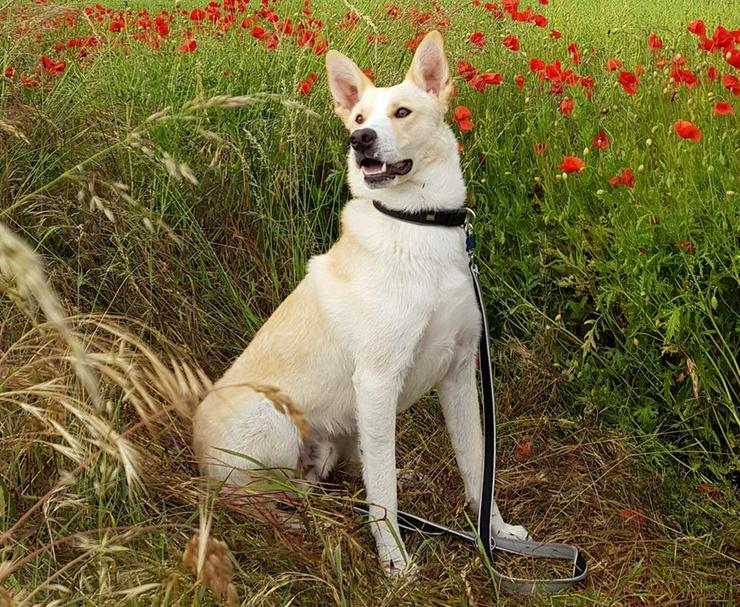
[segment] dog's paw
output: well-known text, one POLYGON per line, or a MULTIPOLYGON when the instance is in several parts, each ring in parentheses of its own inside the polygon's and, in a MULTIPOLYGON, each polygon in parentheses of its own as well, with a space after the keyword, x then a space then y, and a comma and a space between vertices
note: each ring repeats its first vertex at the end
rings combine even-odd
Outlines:
POLYGON ((500 528, 491 530, 495 536, 503 537, 525 541, 530 539, 530 536, 527 530, 522 526, 503 523, 500 528))
POLYGON ((394 579, 412 580, 416 578, 418 571, 418 566, 410 560, 406 561, 401 560, 399 564, 392 560, 388 561, 383 561, 382 564, 383 570, 388 577, 394 579))
POLYGON ((390 578, 400 578, 408 576, 414 568, 412 561, 404 546, 393 543, 389 545, 378 546, 378 552, 383 570, 390 578))

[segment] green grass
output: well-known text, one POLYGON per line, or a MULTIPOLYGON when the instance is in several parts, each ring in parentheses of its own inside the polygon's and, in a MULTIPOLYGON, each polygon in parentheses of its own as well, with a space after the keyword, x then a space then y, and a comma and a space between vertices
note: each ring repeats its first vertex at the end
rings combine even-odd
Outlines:
MULTIPOLYGON (((469 105, 476 128, 459 134, 470 203, 477 210, 480 264, 496 345, 501 424, 501 496, 507 518, 527 526, 536 538, 567 541, 583 546, 593 566, 589 584, 559 599, 531 599, 531 605, 733 604, 739 534, 737 510, 740 295, 738 118, 711 115, 712 103, 738 99, 705 74, 710 65, 732 72, 717 54, 700 53, 685 24, 697 18, 732 28, 740 21, 740 10, 725 2, 629 2, 553 0, 549 6, 532 5, 551 21, 546 29, 491 18, 482 7, 446 3, 451 24, 444 33, 452 68, 462 59, 505 76, 503 84, 478 94, 459 76, 453 105, 469 105), (532 57, 554 60, 596 80, 592 101, 579 85, 556 96, 528 70, 532 57), (646 39, 652 31, 664 38, 666 58, 681 52, 700 77, 699 86, 666 91, 670 68, 658 69, 646 39), (629 70, 644 66, 637 95, 627 96, 604 66, 615 57, 629 70), (693 120, 703 131, 699 144, 677 138, 672 125, 678 119, 693 120), (564 178, 557 167, 565 154, 585 158, 586 170, 564 178), (636 188, 612 187, 607 181, 627 166, 635 172, 636 188), (584 151, 602 128, 612 143, 608 149, 584 151), (520 37, 522 52, 512 53, 498 42, 509 33, 520 37), (474 53, 467 37, 474 31, 484 31, 488 45, 474 53), (565 47, 576 41, 583 63, 571 67, 565 47), (564 95, 574 98, 575 111, 565 118, 558 107, 564 95), (522 459, 515 445, 532 444, 533 456, 522 459), (515 74, 527 74, 523 92, 514 85, 515 74), (560 41, 547 36, 551 27, 563 32, 560 41)), ((0 561, 22 562, 1 585, 17 597, 38 588, 34 601, 59 599, 70 604, 121 604, 119 591, 140 586, 137 604, 209 604, 210 596, 178 562, 197 520, 202 491, 194 481, 187 422, 160 412, 198 389, 175 390, 181 363, 217 377, 304 274, 309 256, 324 251, 337 236, 339 211, 348 194, 345 184, 346 133, 330 109, 322 58, 287 41, 270 52, 237 25, 217 39, 206 24, 194 53, 177 53, 185 23, 177 20, 159 51, 106 28, 109 22, 79 21, 71 31, 42 25, 57 9, 35 5, 21 17, 17 1, 0 20, 0 67, 15 66, 15 78, 0 78, 0 217, 42 257, 65 312, 96 315, 75 320, 79 341, 99 352, 102 369, 121 369, 123 347, 138 370, 154 363, 132 343, 138 335, 168 364, 151 367, 155 385, 133 383, 129 373, 103 375, 103 408, 78 389, 63 343, 41 321, 27 293, 43 303, 50 295, 24 284, 23 270, 0 284, 0 534, 35 504, 41 505, 0 548, 0 561), (121 432, 146 454, 140 465, 147 492, 135 491, 125 483, 115 440, 97 435, 65 401, 121 432), (64 73, 29 89, 19 84, 19 74, 33 74, 42 53, 69 61, 64 73), (55 42, 94 34, 106 40, 84 62, 52 49, 55 42), (217 96, 253 95, 255 103, 235 109, 187 105, 217 96), (137 396, 157 419, 146 434, 131 403, 137 396), (164 153, 192 169, 197 185, 168 171, 164 153), (113 339, 100 323, 99 313, 118 314, 123 337, 113 339), (295 85, 313 70, 320 75, 309 97, 297 94, 295 85), (79 467, 73 482, 44 498, 62 471, 79 467), (43 35, 39 42, 18 34, 20 20, 43 35), (83 441, 71 444, 53 420, 83 441), (169 106, 169 113, 147 122, 147 117, 169 106)), ((213 535, 227 542, 235 557, 234 583, 241 598, 254 605, 466 605, 492 601, 490 579, 471 549, 443 540, 409 540, 421 563, 417 579, 392 585, 376 568, 370 535, 344 500, 300 496, 287 514, 256 517, 254 508, 226 503, 214 509, 213 535)), ((441 520, 463 522, 462 491, 434 398, 402 418, 399 443, 402 506, 441 520)), ((312 4, 330 44, 377 74, 380 86, 402 79, 411 57, 404 44, 416 30, 408 19, 391 20, 373 1, 353 4, 368 17, 351 30, 338 28, 348 5, 318 0, 312 4), (390 41, 375 48, 366 39, 376 29, 390 41)), ((0 241, 0 268, 7 277, 29 260, 16 247, 0 241)), ((299 21, 303 2, 280 2, 273 10, 299 21)), ((352 494, 361 490, 356 478, 340 476, 352 494)), ((151 14, 172 2, 146 2, 151 14)), ((116 0, 106 6, 145 6, 116 0)))

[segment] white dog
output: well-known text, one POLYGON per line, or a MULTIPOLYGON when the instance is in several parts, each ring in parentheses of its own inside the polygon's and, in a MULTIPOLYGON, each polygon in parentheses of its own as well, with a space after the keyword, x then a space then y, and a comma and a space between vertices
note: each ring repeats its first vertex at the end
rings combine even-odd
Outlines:
MULTIPOLYGON (((476 382, 475 356, 482 326, 469 273, 463 229, 416 225, 387 216, 374 208, 373 199, 391 209, 406 211, 459 209, 466 202, 455 136, 443 120, 453 87, 440 33, 431 31, 419 45, 404 82, 390 88, 375 87, 350 58, 331 50, 325 59, 336 112, 350 131, 349 182, 354 198, 343 208, 341 237, 327 253, 311 259, 306 277, 269 318, 250 344, 198 407, 194 420, 194 446, 203 476, 245 485, 257 464, 301 470, 308 479, 325 478, 340 457, 360 460, 379 557, 387 571, 403 570, 410 560, 398 533, 395 440, 396 415, 436 387, 470 506, 477 515, 481 479, 482 439, 476 382)), ((495 506, 492 533, 527 538, 524 528, 505 524, 495 506)))

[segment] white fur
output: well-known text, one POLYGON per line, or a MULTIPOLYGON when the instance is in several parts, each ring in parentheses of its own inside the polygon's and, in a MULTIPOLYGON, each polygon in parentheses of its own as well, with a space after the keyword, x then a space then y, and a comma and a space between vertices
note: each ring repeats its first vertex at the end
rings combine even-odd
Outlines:
MULTIPOLYGON (((427 392, 437 387, 468 501, 477 514, 481 475, 482 445, 474 361, 481 328, 461 229, 413 225, 383 215, 372 206, 373 198, 396 210, 449 209, 464 205, 465 191, 454 136, 443 120, 451 85, 439 34, 434 31, 422 42, 405 82, 390 88, 375 88, 349 59, 332 51, 326 60, 337 113, 351 131, 361 127, 376 130, 381 158, 390 162, 413 158, 413 171, 380 189, 368 186, 353 156, 349 156, 349 183, 354 196, 342 213, 342 236, 327 253, 311 259, 307 276, 264 325, 249 346, 200 405, 194 419, 194 446, 204 476, 246 484, 257 460, 270 467, 301 468, 308 479, 324 478, 339 457, 354 458, 359 454, 379 556, 387 570, 402 570, 410 560, 398 533, 395 446, 395 417, 427 392), (408 118, 393 117, 398 103, 413 110, 408 118), (362 125, 353 121, 362 112, 362 125)), ((524 528, 505 525, 496 507, 492 532, 527 537, 524 528)))

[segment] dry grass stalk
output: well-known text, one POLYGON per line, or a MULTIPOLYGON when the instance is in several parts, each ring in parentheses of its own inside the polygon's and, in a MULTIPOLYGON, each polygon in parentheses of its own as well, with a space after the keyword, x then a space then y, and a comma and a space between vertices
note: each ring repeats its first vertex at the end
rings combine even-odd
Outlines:
POLYGON ((7 132, 17 138, 23 141, 28 144, 30 142, 24 133, 17 128, 17 127, 10 123, 0 119, 0 130, 7 132))
POLYGON ((0 607, 16 607, 16 604, 14 600, 9 591, 5 590, 4 588, 0 587, 0 607))
MULTIPOLYGON (((238 599, 236 590, 232 582, 233 574, 232 555, 226 543, 201 532, 196 532, 188 542, 182 556, 182 561, 196 576, 199 582, 205 586, 216 596, 224 600, 228 607, 236 606, 238 599)), ((210 531, 210 523, 206 531, 210 531)))
POLYGON ((0 222, 0 273, 15 281, 18 294, 25 299, 33 299, 39 306, 50 324, 59 334, 69 346, 73 368, 80 381, 96 404, 100 405, 97 379, 88 366, 84 350, 79 342, 72 334, 68 326, 61 304, 49 285, 41 260, 28 245, 4 224, 0 222))

